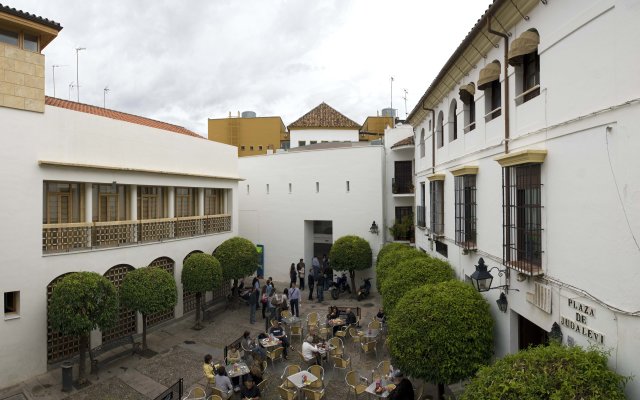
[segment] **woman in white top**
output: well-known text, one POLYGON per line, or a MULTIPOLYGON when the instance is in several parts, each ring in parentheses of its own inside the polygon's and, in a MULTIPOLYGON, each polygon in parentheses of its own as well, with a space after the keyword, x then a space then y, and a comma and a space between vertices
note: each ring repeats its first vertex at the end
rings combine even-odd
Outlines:
POLYGON ((276 317, 279 322, 281 319, 281 311, 284 309, 285 305, 288 309, 288 300, 287 296, 288 290, 289 289, 285 288, 282 294, 275 293, 273 297, 272 302, 276 309, 276 317))
POLYGON ((224 366, 219 366, 216 372, 215 382, 216 388, 220 389, 220 391, 226 396, 223 398, 227 399, 230 398, 233 393, 233 386, 230 379, 227 375, 226 370, 224 366))
POLYGON ((319 349, 316 345, 312 345, 313 337, 307 336, 305 340, 302 345, 302 355, 305 361, 310 362, 314 362, 320 366, 319 353, 319 349))

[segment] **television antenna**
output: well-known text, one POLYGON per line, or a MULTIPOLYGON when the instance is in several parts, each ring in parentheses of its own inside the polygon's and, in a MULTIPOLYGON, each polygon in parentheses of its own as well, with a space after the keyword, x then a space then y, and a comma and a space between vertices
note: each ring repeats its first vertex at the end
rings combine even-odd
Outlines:
POLYGON ((52 70, 53 88, 53 97, 56 97, 56 93, 55 76, 55 69, 61 67, 66 67, 69 65, 59 65, 55 64, 53 65, 52 66, 52 70))
POLYGON ((103 108, 106 108, 106 95, 110 90, 108 86, 106 86, 103 90, 103 108))

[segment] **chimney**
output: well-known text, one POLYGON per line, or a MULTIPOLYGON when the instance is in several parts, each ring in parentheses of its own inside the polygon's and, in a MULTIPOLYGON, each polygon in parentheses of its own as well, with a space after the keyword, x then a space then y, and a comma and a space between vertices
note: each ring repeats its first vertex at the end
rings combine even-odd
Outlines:
POLYGON ((41 52, 58 34, 62 27, 56 22, 5 6, 0 4, 0 28, 7 40, 0 42, 0 106, 17 109, 43 113, 45 102, 45 57, 41 52))

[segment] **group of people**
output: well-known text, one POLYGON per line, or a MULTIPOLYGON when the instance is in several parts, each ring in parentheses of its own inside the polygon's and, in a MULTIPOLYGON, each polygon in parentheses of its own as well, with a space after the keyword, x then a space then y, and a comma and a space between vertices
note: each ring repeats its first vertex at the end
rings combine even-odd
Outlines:
MULTIPOLYGON (((309 291, 308 301, 313 299, 314 286, 317 294, 316 297, 318 302, 322 302, 324 299, 324 291, 328 289, 330 284, 333 279, 333 272, 330 266, 329 260, 326 254, 324 254, 321 260, 316 256, 313 257, 310 270, 307 276, 307 283, 309 291)), ((296 264, 292 263, 290 267, 290 281, 292 285, 299 281, 299 286, 300 290, 305 290, 305 280, 306 266, 303 259, 302 259, 296 264)))
MULTIPOLYGON (((262 364, 256 360, 249 369, 249 373, 242 376, 243 386, 241 389, 240 384, 240 376, 230 378, 224 365, 214 365, 212 356, 208 354, 204 356, 203 372, 209 385, 218 389, 225 395, 225 399, 229 399, 234 392, 241 392, 241 398, 244 400, 259 400, 261 397, 260 391, 257 386, 263 379, 263 373, 262 364)), ((239 351, 235 347, 234 354, 230 351, 227 357, 227 363, 230 365, 240 361, 239 351), (235 355, 237 355, 237 359, 234 359, 235 355)))
POLYGON ((248 298, 248 302, 250 307, 250 324, 256 324, 256 311, 261 304, 262 310, 262 316, 265 321, 265 329, 268 328, 270 320, 280 320, 282 311, 290 309, 292 314, 299 317, 300 290, 297 288, 295 283, 292 283, 289 288, 285 288, 279 292, 276 288, 270 276, 261 287, 259 278, 254 277, 251 287, 251 292, 248 298))

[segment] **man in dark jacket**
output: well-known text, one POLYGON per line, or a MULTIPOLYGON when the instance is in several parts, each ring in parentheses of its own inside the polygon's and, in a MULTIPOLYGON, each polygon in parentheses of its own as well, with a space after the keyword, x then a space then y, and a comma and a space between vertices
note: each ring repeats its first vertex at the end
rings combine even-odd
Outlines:
POLYGON ((313 295, 314 283, 315 281, 313 273, 309 273, 308 276, 308 283, 309 295, 308 300, 313 300, 313 295))
POLYGON ((400 370, 396 370, 393 374, 393 383, 397 386, 393 390, 389 392, 388 400, 414 400, 414 392, 412 384, 404 375, 400 370))

